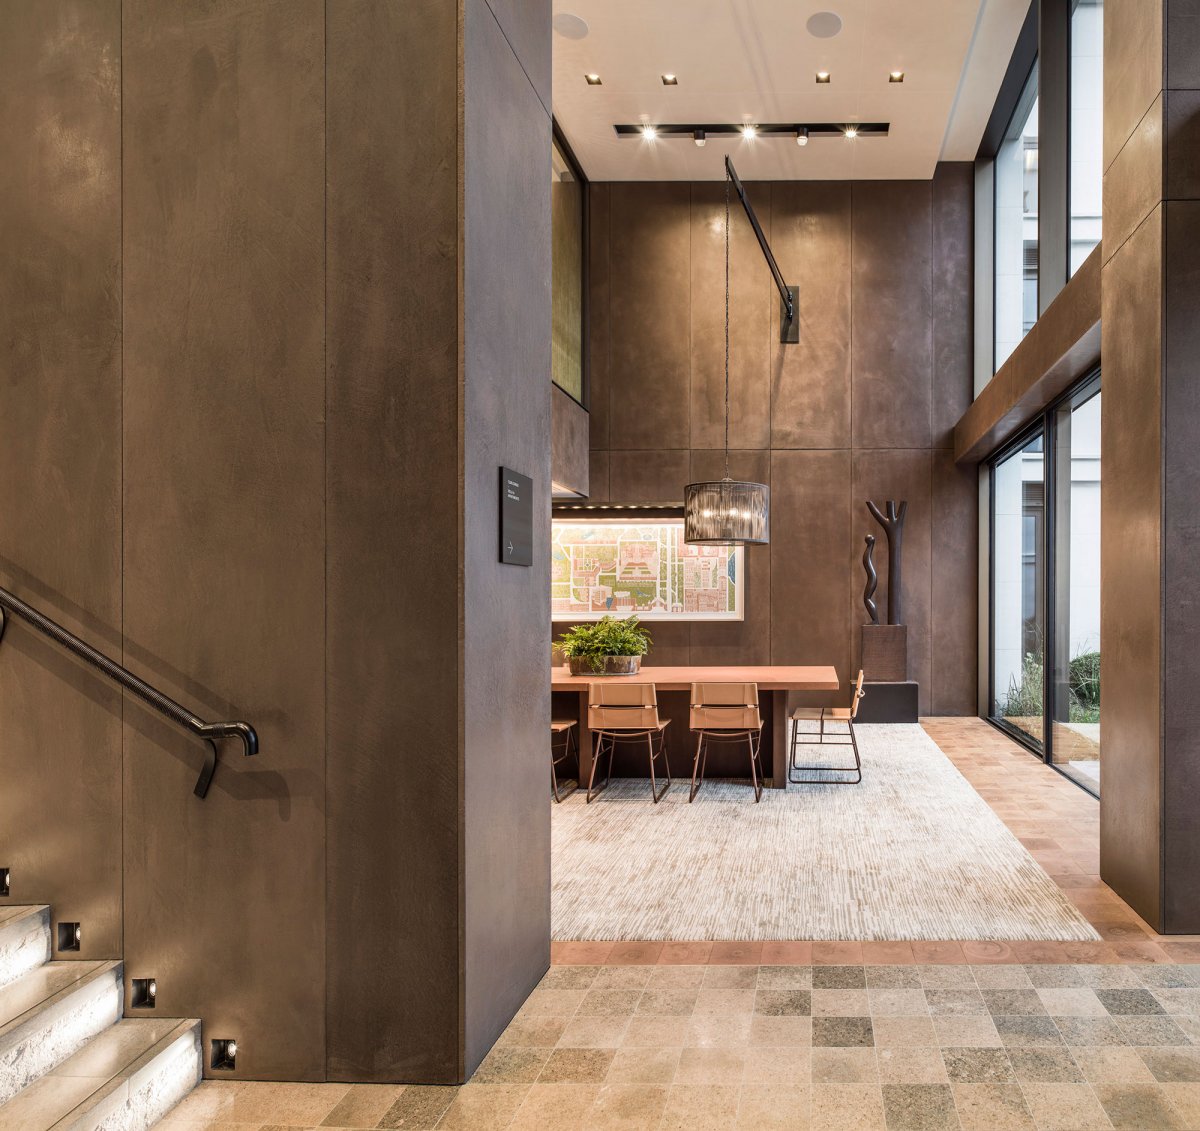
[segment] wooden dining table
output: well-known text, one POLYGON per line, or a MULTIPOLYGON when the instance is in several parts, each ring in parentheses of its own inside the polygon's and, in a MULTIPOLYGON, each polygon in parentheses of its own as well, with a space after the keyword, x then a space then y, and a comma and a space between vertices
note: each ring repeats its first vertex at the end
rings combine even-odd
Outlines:
POLYGON ((566 665, 552 668, 551 688, 553 693, 567 693, 577 696, 579 735, 579 784, 586 787, 591 768, 593 744, 588 722, 588 697, 591 683, 613 681, 653 683, 658 692, 689 692, 692 684, 703 682, 754 683, 766 698, 764 715, 769 716, 769 733, 763 736, 763 763, 768 785, 774 788, 787 788, 787 695, 794 691, 836 692, 840 686, 836 671, 831 665, 807 666, 643 666, 637 675, 619 676, 572 675, 566 665))

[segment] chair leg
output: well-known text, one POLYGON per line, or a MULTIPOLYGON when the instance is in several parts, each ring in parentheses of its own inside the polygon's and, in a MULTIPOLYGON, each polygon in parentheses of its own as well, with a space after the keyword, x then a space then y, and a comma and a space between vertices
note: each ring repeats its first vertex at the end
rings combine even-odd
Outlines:
MULTIPOLYGON (((557 763, 553 741, 552 742, 552 759, 551 764, 552 784, 553 800, 557 803, 561 802, 558 784, 557 771, 556 767, 557 763)), ((568 733, 568 743, 569 741, 569 731, 568 733)))
POLYGON ((650 768, 650 775, 653 801, 656 805, 666 793, 671 783, 669 767, 669 762, 666 757, 666 751, 665 734, 660 733, 660 753, 663 757, 666 768, 666 778, 662 790, 658 791, 656 786, 655 769, 656 756, 654 749, 653 733, 647 732, 647 738, 650 768))
POLYGON ((752 778, 752 783, 755 794, 755 802, 758 803, 761 799, 763 787, 760 780, 757 753, 754 741, 753 732, 747 730, 746 735, 750 756, 750 763, 752 778))
POLYGON ((698 737, 697 747, 694 759, 694 764, 689 795, 689 804, 693 801, 703 781, 703 776, 701 772, 701 758, 704 751, 704 733, 700 731, 698 737), (697 780, 699 774, 699 785, 697 780))
MULTIPOLYGON (((855 764, 851 766, 797 765, 793 762, 789 770, 789 783, 794 784, 860 784, 862 779, 861 764, 852 722, 849 726, 850 743, 828 743, 837 746, 851 746, 854 754, 855 764), (855 773, 855 778, 832 778, 823 776, 813 777, 799 777, 794 775, 805 771, 819 774, 836 773, 855 773)), ((821 719, 821 744, 824 745, 824 717, 821 719)))
POLYGON ((861 759, 856 739, 853 720, 848 721, 848 728, 855 759, 855 763, 857 775, 854 784, 860 783, 862 779, 861 759))
POLYGON ((615 749, 615 739, 610 739, 609 746, 609 759, 608 772, 602 786, 598 789, 594 789, 597 767, 603 755, 604 742, 605 736, 598 732, 595 736, 596 741, 586 798, 586 803, 590 804, 592 799, 607 788, 611 780, 612 766, 612 753, 615 749))

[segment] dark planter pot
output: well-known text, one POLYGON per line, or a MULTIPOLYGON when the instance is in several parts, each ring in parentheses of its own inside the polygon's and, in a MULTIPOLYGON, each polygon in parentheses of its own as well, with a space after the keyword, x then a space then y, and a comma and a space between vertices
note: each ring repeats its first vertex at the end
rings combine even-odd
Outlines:
POLYGON ((599 669, 593 668, 590 660, 583 658, 570 658, 568 662, 571 675, 594 676, 610 676, 633 675, 640 673, 641 656, 605 656, 599 669))

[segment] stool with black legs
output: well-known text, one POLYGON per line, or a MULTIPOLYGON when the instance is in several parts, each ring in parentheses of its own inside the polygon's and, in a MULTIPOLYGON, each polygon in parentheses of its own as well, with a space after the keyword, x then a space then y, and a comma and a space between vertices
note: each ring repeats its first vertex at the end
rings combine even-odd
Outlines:
POLYGON ((764 778, 760 757, 762 727, 757 685, 753 683, 693 683, 691 687, 690 728, 698 737, 689 800, 693 801, 702 784, 707 756, 707 744, 716 741, 744 743, 748 749, 752 781, 756 804, 761 800, 764 778))
POLYGON ((557 767, 569 759, 573 752, 578 756, 578 747, 575 735, 577 724, 576 719, 557 719, 551 721, 552 786, 555 803, 562 801, 559 787, 557 767))
POLYGON ((850 707, 831 707, 797 708, 791 715, 793 726, 788 781, 793 784, 858 784, 862 781, 861 763, 854 728, 859 702, 866 695, 863 690, 864 674, 860 669, 853 689, 850 707), (797 765, 800 733, 798 721, 819 721, 818 745, 850 745, 854 756, 854 766, 797 765), (849 742, 826 743, 826 722, 845 723, 848 729, 849 742), (853 778, 807 777, 797 775, 816 772, 855 774, 853 778))
POLYGON ((613 756, 617 742, 644 742, 648 754, 652 797, 655 804, 665 795, 671 783, 665 735, 670 720, 659 720, 655 684, 595 681, 589 687, 589 726, 595 741, 592 764, 587 793, 587 803, 607 787, 611 778, 613 756), (603 785, 598 789, 594 788, 598 763, 606 752, 608 756, 608 771, 603 785), (655 770, 657 761, 661 758, 665 768, 665 782, 660 792, 657 788, 655 770))

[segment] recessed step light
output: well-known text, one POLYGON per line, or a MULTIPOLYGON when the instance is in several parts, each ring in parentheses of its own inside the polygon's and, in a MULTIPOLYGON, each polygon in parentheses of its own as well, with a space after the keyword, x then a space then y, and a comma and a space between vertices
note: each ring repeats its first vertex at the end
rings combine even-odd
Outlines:
POLYGON ((157 991, 157 981, 155 977, 132 979, 131 988, 131 1007, 137 1009, 154 1009, 156 1005, 157 991))
POLYGON ((81 951, 81 924, 77 922, 59 922, 57 926, 57 933, 58 951, 63 952, 71 951, 76 952, 81 951))
POLYGON ((238 1050, 238 1045, 236 1039, 229 1038, 225 1039, 212 1039, 211 1044, 211 1052, 210 1065, 213 1070, 232 1071, 236 1070, 236 1058, 238 1050))
POLYGON ((831 82, 831 73, 827 71, 816 71, 815 81, 819 84, 827 84, 831 82))
POLYGON ((11 889, 10 882, 10 869, 6 867, 0 869, 0 896, 9 897, 11 889))
POLYGON ((602 80, 600 75, 595 73, 589 73, 585 75, 585 80, 588 85, 598 86, 602 84, 602 80))

